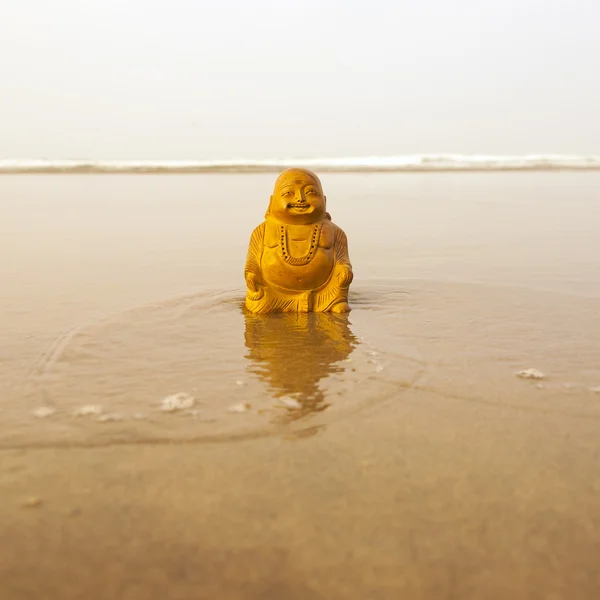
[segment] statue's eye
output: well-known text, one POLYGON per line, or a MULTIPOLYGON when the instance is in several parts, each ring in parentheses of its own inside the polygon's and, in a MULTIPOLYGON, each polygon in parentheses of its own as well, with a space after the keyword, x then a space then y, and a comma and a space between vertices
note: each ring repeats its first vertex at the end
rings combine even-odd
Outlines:
POLYGON ((293 192, 291 190, 287 190, 282 193, 282 196, 288 196, 293 195, 293 192))
POLYGON ((310 189, 305 192, 308 194, 314 195, 317 194, 316 190, 312 189, 310 189))

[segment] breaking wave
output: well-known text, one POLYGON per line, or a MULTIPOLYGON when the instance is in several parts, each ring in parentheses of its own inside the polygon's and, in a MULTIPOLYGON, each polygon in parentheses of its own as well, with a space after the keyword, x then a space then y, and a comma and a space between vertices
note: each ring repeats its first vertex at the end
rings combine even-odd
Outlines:
POLYGON ((600 156, 554 155, 535 155, 509 156, 441 154, 435 155, 371 156, 365 157, 337 158, 250 160, 211 160, 207 161, 185 160, 170 161, 160 160, 111 161, 71 160, 31 160, 9 159, 0 160, 0 174, 19 173, 190 173, 213 172, 276 172, 289 167, 304 167, 320 171, 408 171, 492 171, 515 170, 600 170, 600 156))

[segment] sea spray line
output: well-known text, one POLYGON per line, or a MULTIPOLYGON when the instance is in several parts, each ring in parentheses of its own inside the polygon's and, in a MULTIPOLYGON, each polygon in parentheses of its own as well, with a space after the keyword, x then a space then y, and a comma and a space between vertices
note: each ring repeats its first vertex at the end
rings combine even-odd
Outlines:
POLYGON ((133 160, 127 161, 97 160, 0 159, 0 173, 187 173, 214 172, 273 172, 294 166, 323 171, 464 171, 525 170, 600 170, 600 155, 496 155, 425 154, 417 155, 317 158, 293 158, 254 160, 239 159, 229 160, 133 160))

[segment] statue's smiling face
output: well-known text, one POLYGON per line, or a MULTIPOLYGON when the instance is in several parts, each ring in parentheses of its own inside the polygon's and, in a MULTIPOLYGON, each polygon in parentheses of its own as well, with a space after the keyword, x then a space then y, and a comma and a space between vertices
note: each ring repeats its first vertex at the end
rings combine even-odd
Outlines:
POLYGON ((291 224, 308 224, 320 222, 325 216, 326 199, 323 193, 319 179, 311 172, 299 169, 290 169, 282 173, 276 181, 275 187, 270 206, 270 215, 281 222, 291 224))

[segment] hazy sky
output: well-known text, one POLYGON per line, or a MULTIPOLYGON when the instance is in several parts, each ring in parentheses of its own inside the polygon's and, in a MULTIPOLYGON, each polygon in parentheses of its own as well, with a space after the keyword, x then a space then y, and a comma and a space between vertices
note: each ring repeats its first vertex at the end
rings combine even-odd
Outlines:
POLYGON ((600 153, 600 0, 136 0, 0 0, 0 158, 208 159, 379 155, 445 152, 470 153, 600 153))

